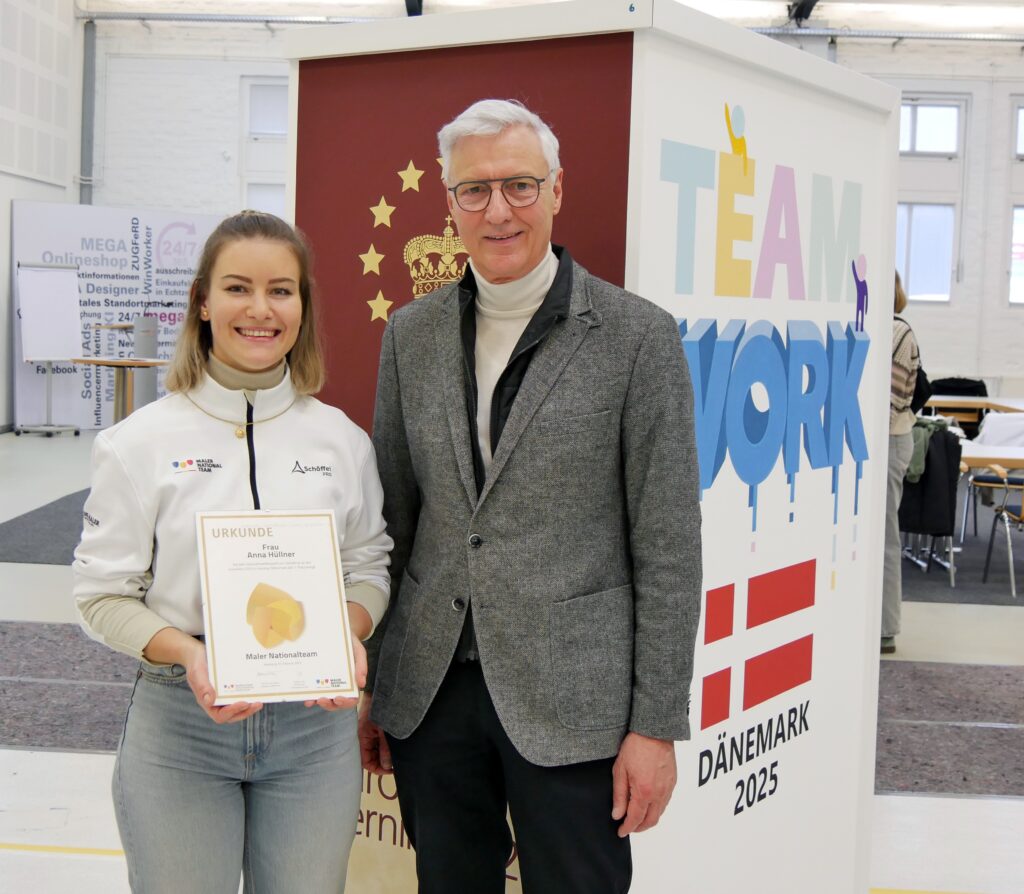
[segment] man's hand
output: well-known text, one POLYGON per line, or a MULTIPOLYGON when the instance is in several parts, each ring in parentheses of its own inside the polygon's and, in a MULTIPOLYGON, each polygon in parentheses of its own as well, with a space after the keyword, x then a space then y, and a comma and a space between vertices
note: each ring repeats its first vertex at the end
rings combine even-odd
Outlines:
POLYGON ((669 801, 677 780, 674 743, 629 732, 623 741, 613 768, 613 800, 612 819, 617 820, 625 818, 617 831, 620 838, 635 832, 642 832, 656 825, 669 801))
POLYGON ((372 695, 364 692, 359 709, 358 730, 362 765, 365 770, 376 775, 385 775, 393 772, 390 749, 383 730, 370 720, 369 716, 372 703, 372 695))

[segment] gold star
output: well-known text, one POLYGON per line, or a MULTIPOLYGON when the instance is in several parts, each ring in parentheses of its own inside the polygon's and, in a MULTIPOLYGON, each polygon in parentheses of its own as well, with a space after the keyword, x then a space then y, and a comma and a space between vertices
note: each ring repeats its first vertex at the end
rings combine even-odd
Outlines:
POLYGON ((389 206, 382 195, 380 201, 377 206, 370 207, 370 209, 374 216, 374 228, 381 225, 391 228, 390 216, 396 210, 394 206, 389 206))
POLYGON ((442 180, 444 175, 444 161, 442 157, 439 157, 435 159, 441 168, 441 174, 442 180))
POLYGON ((397 172, 402 180, 402 193, 410 189, 419 191, 419 180, 424 172, 415 168, 411 159, 405 170, 397 172))
POLYGON ((372 310, 371 321, 378 319, 384 320, 386 322, 388 318, 388 310, 395 303, 384 298, 382 291, 379 290, 375 299, 366 302, 372 310))
POLYGON ((363 261, 363 274, 375 273, 380 276, 380 263, 385 256, 377 252, 372 242, 371 245, 366 253, 357 256, 363 261))

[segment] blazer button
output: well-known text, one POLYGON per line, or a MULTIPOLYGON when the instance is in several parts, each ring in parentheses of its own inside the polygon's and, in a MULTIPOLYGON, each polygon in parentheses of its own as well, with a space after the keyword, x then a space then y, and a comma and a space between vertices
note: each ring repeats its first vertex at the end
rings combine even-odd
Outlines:
POLYGON ((474 548, 479 548, 483 543, 483 538, 478 534, 472 534, 469 539, 469 544, 474 548))
POLYGON ((458 597, 453 599, 451 603, 454 610, 461 612, 465 610, 466 604, 464 598, 458 597))

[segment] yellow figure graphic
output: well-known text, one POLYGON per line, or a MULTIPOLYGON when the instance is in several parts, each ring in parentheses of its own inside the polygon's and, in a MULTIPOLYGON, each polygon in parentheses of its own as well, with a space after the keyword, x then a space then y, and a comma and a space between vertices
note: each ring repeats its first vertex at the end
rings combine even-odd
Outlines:
POLYGON ((732 153, 743 157, 743 176, 747 175, 748 156, 745 135, 745 117, 743 108, 738 106, 733 109, 731 114, 728 102, 724 107, 726 123, 730 140, 732 153))

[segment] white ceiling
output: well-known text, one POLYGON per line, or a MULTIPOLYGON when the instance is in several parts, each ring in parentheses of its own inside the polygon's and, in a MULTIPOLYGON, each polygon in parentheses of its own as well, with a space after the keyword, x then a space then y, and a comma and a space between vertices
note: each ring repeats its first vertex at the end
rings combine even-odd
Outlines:
MULTIPOLYGON (((987 31, 1024 33, 1024 2, 1020 0, 820 0, 806 24, 810 27, 824 27, 877 30, 960 31, 987 31)), ((76 0, 80 9, 92 11, 183 13, 215 13, 261 15, 308 15, 350 17, 405 17, 405 0, 76 0)), ((788 3, 781 0, 679 0, 702 11, 745 27, 786 24, 788 3)), ((566 0, 424 0, 424 14, 431 14, 485 8, 534 5, 566 0)))

